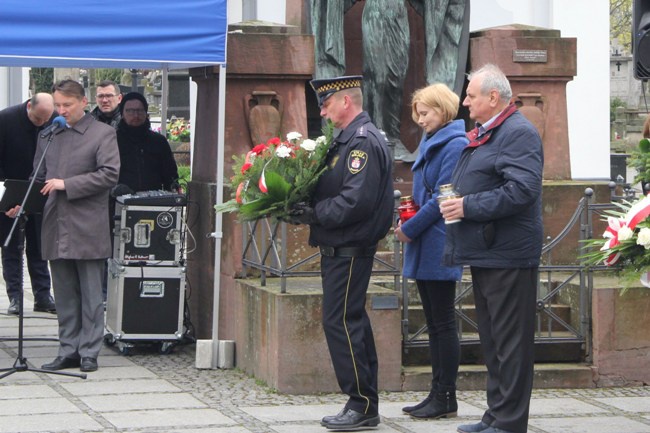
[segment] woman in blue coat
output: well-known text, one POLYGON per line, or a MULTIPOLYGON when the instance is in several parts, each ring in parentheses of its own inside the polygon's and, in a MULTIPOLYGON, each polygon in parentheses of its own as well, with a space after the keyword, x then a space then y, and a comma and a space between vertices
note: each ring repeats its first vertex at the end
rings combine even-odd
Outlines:
POLYGON ((418 405, 404 407, 403 411, 417 418, 439 418, 456 416, 457 406, 455 393, 460 351, 454 304, 456 283, 461 278, 462 268, 442 266, 441 262, 445 241, 445 222, 441 215, 437 200, 440 185, 451 183, 451 176, 463 148, 468 144, 463 120, 455 120, 459 105, 459 97, 443 84, 438 83, 430 85, 415 92, 412 101, 412 119, 423 128, 424 135, 420 144, 418 157, 413 165, 413 199, 420 208, 416 215, 399 226, 395 232, 398 239, 405 244, 403 275, 416 281, 427 323, 433 377, 430 395, 418 405))

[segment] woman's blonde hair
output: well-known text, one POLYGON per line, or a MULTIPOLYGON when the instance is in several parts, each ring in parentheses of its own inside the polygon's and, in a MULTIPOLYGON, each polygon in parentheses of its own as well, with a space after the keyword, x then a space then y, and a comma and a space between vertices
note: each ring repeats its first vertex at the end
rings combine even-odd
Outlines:
POLYGON ((460 98, 443 83, 435 83, 426 87, 416 90, 412 97, 412 119, 417 123, 419 119, 416 107, 417 103, 421 103, 429 107, 439 109, 443 119, 443 125, 455 119, 458 113, 460 98))

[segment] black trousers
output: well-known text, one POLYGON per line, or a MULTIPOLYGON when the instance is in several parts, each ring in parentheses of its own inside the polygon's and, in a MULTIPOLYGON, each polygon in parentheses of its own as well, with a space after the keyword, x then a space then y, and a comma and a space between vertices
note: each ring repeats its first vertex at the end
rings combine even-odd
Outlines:
POLYGON ((487 383, 487 400, 488 408, 483 417, 483 422, 497 428, 516 433, 525 433, 527 429, 530 398, 532 390, 534 370, 534 335, 536 290, 538 279, 538 268, 506 269, 494 269, 471 267, 480 341, 488 372, 487 383))
POLYGON ((427 325, 429 340, 429 346, 432 370, 432 391, 441 392, 450 392, 455 391, 460 357, 460 346, 455 313, 455 295, 456 281, 421 280, 416 281, 427 325))
POLYGON ((342 392, 350 396, 346 407, 361 413, 374 415, 378 413, 377 374, 378 370, 378 362, 373 334, 369 318, 365 309, 366 295, 373 263, 373 257, 335 257, 321 256, 321 269, 323 288, 323 327, 335 373, 342 392))
MULTIPOLYGON (((41 215, 31 215, 26 219, 24 234, 17 227, 8 246, 2 248, 3 277, 6 284, 7 294, 10 299, 22 297, 23 287, 23 250, 25 254, 35 302, 45 301, 49 298, 51 285, 49 269, 47 262, 41 258, 40 239, 41 215)), ((3 245, 10 230, 14 220, 0 214, 0 231, 3 235, 0 240, 0 245, 3 245)))

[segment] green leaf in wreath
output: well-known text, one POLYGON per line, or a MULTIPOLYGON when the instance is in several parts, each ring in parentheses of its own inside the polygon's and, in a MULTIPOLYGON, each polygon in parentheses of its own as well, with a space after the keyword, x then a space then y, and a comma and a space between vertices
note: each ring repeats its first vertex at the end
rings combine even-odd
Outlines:
POLYGON ((639 144, 639 148, 641 151, 642 152, 650 152, 650 140, 646 139, 648 138, 644 138, 640 140, 639 144))
POLYGON ((268 195, 274 197, 277 201, 281 201, 285 199, 291 189, 292 185, 283 178, 280 174, 273 172, 266 172, 265 175, 266 184, 268 192, 268 195))

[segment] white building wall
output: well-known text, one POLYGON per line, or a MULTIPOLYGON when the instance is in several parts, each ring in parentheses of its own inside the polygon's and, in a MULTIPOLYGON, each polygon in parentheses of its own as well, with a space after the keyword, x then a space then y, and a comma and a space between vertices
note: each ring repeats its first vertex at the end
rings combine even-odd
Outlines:
POLYGON ((603 1, 583 0, 480 0, 471 2, 470 29, 475 30, 502 25, 516 23, 556 29, 560 30, 562 37, 577 37, 577 76, 567 86, 567 101, 572 178, 577 179, 609 179, 610 172, 609 151, 609 14, 608 3, 603 1))
POLYGON ((271 1, 265 0, 258 0, 257 7, 258 19, 265 21, 282 24, 286 24, 286 2, 283 1, 278 4, 273 4, 276 3, 271 1))
POLYGON ((0 110, 13 105, 23 102, 30 97, 29 92, 29 68, 18 68, 14 67, 10 68, 6 67, 0 67, 0 110))

